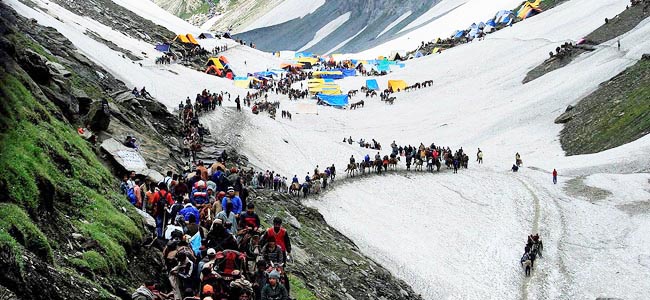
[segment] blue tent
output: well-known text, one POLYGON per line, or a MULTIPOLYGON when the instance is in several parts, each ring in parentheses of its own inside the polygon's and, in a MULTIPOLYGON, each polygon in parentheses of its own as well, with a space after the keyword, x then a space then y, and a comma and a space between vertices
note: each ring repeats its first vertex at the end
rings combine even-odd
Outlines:
POLYGON ((308 57, 313 57, 313 53, 311 52, 296 52, 295 54, 295 58, 308 57))
POLYGON ((384 65, 378 65, 377 67, 377 71, 381 72, 384 71, 389 72, 390 70, 390 68, 388 64, 384 65))
POLYGON ((339 69, 343 74, 345 77, 356 76, 356 70, 354 69, 339 69))
POLYGON ((343 79, 345 76, 342 74, 322 74, 319 76, 323 79, 343 79))
POLYGON ((379 90, 379 87, 376 79, 368 79, 370 80, 366 80, 366 87, 370 90, 379 90))
POLYGON ((340 107, 344 106, 348 104, 348 95, 328 95, 318 94, 317 97, 325 103, 331 106, 340 107))
POLYGON ((333 79, 327 78, 323 78, 324 80, 324 82, 328 83, 332 83, 336 81, 333 79))
POLYGON ((464 31, 459 30, 454 34, 453 38, 458 39, 463 37, 465 33, 464 31))
POLYGON ((497 24, 496 23, 494 19, 491 19, 487 21, 486 24, 487 25, 494 27, 496 27, 497 24))
POLYGON ((170 45, 168 44, 159 44, 155 46, 155 49, 162 52, 168 52, 170 49, 170 45))
MULTIPOLYGON (((419 51, 417 51, 414 56, 416 58, 422 57, 424 55, 419 51)), ((401 65, 400 67, 402 67, 401 65)))

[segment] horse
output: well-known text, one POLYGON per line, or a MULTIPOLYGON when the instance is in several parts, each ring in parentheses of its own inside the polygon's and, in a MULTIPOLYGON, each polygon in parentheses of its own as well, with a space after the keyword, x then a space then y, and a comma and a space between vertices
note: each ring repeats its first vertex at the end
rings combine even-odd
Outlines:
POLYGON ((381 174, 383 166, 383 161, 380 159, 376 159, 374 162, 374 166, 378 174, 381 174))
POLYGON ((349 163, 345 171, 347 172, 348 176, 354 177, 354 176, 357 171, 357 165, 354 163, 349 163))
POLYGON ((389 163, 389 167, 391 167, 394 171, 397 168, 398 160, 397 158, 390 158, 389 163))
POLYGON ((301 188, 300 184, 296 182, 293 182, 289 188, 289 194, 292 196, 298 196, 301 188))
POLYGON ((431 157, 430 156, 427 160, 427 171, 432 172, 433 172, 433 167, 434 163, 433 162, 433 158, 431 157))
POLYGON ((519 158, 520 159, 516 159, 516 163, 517 167, 521 167, 523 165, 523 161, 519 158))
POLYGON ((528 277, 531 275, 532 263, 533 263, 529 256, 526 254, 524 254, 521 259, 520 262, 524 271, 526 277, 528 277))
POLYGON ((396 99, 396 97, 390 97, 385 101, 388 103, 392 105, 396 99))
POLYGON ((415 168, 414 166, 415 171, 422 171, 423 162, 424 161, 419 158, 416 158, 415 161, 415 168))
POLYGON ((312 181, 312 182, 310 194, 319 194, 321 190, 321 182, 320 178, 318 178, 312 181))
POLYGON ((364 159, 361 163, 359 163, 358 167, 361 172, 361 173, 363 176, 366 172, 366 168, 370 169, 371 167, 371 166, 370 162, 366 162, 364 159))
POLYGON ((311 184, 308 182, 304 182, 302 185, 303 198, 305 198, 309 195, 311 187, 311 184))

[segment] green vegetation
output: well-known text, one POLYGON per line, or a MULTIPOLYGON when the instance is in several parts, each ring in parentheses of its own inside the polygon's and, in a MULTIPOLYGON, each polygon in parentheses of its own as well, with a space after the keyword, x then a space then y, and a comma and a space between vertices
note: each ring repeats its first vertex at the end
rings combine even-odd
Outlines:
POLYGON ((291 288, 291 294, 292 298, 303 300, 314 300, 318 299, 310 290, 306 288, 305 283, 299 278, 291 274, 288 275, 291 288))
MULTIPOLYGON (((13 230, 18 231, 12 235, 19 237, 17 238, 20 239, 16 241, 14 236, 14 241, 19 243, 32 252, 36 254, 40 257, 50 262, 53 261, 52 249, 45 236, 31 221, 25 212, 21 208, 14 204, 4 203, 0 203, 0 232, 4 233, 8 233, 13 230)), ((15 244, 8 242, 12 249, 16 252, 15 244)), ((3 233, 1 240, 5 240, 6 236, 3 233)))
POLYGON ((209 12, 210 8, 210 4, 204 1, 203 1, 199 7, 192 11, 183 11, 179 12, 178 16, 182 19, 188 19, 193 16, 195 15, 202 14, 206 14, 209 12))
POLYGON ((84 253, 83 254, 83 258, 88 265, 91 270, 95 272, 104 273, 108 272, 108 266, 107 262, 102 255, 95 251, 88 251, 84 253))
POLYGON ((594 153, 613 148, 631 142, 650 133, 650 60, 645 59, 639 62, 603 85, 593 93, 581 100, 575 107, 575 116, 567 123, 561 134, 561 143, 568 155, 594 153))
POLYGON ((116 273, 126 269, 126 252, 124 247, 141 238, 142 233, 134 220, 141 219, 125 199, 116 192, 114 178, 99 161, 87 143, 77 135, 74 129, 54 117, 57 109, 47 100, 37 101, 29 89, 25 86, 28 81, 23 74, 0 69, 0 96, 3 100, 0 104, 0 147, 3 151, 0 157, 0 187, 7 191, 1 200, 12 203, 1 208, 0 244, 10 246, 15 245, 11 239, 48 261, 52 261, 52 251, 47 239, 39 230, 33 220, 41 220, 38 224, 48 226, 44 216, 59 217, 61 222, 69 222, 87 237, 98 242, 104 262, 91 255, 84 258, 91 269, 108 270, 116 273), (4 232, 13 226, 26 237, 22 243, 13 235, 4 232), (126 215, 119 211, 122 206, 129 211, 126 215), (69 219, 60 215, 65 214, 69 219))
POLYGON ((58 62, 58 60, 37 43, 27 36, 20 34, 12 34, 7 36, 12 43, 18 48, 26 48, 30 49, 39 54, 45 57, 51 61, 58 62))

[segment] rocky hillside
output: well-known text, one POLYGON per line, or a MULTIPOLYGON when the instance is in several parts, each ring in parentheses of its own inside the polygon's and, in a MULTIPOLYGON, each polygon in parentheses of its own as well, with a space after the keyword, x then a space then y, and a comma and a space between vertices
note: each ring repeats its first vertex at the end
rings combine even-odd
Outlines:
POLYGON ((312 51, 316 53, 324 53, 330 50, 345 53, 353 53, 368 49, 425 25, 426 23, 398 34, 397 33, 441 1, 439 0, 430 0, 420 1, 412 0, 398 1, 376 0, 358 0, 350 1, 328 0, 312 13, 302 18, 294 19, 284 23, 237 34, 235 37, 256 43, 258 49, 265 51, 292 50, 297 50, 308 44, 315 37, 316 33, 326 25, 337 18, 349 13, 349 18, 330 35, 316 44, 307 47, 306 51, 312 51), (338 45, 354 36, 355 38, 341 47, 337 49, 338 45), (400 21, 391 28, 380 35, 390 24, 396 21, 400 21))
MULTIPOLYGON (((125 294, 146 274, 154 276, 161 271, 159 258, 152 251, 144 251, 140 245, 148 232, 141 217, 116 189, 117 180, 98 156, 98 149, 78 135, 76 127, 87 123, 96 130, 109 132, 108 119, 101 107, 101 100, 109 100, 104 91, 117 91, 125 87, 106 72, 75 51, 69 41, 55 31, 17 16, 5 4, 0 4, 0 70, 0 95, 2 99, 0 107, 0 146, 2 153, 0 160, 0 186, 4 192, 0 198, 0 263, 3 271, 0 275, 0 286, 21 299, 37 299, 44 295, 56 299, 108 299, 125 294), (38 39, 48 41, 46 49, 38 39)), ((141 122, 143 117, 133 118, 123 114, 125 123, 141 122)), ((115 108, 122 107, 126 112, 127 108, 116 103, 115 108)))
POLYGON ((598 152, 616 147, 633 141, 650 133, 650 55, 646 54, 642 60, 607 82, 602 83, 599 89, 581 100, 575 107, 571 107, 555 121, 559 123, 565 123, 565 128, 561 131, 560 140, 563 148, 568 155, 586 154, 598 152))

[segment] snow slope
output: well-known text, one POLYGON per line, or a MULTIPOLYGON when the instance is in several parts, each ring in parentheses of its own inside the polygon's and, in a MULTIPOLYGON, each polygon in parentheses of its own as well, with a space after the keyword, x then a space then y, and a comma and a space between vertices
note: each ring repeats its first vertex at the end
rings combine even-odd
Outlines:
POLYGON ((399 31, 405 31, 420 26, 420 27, 412 31, 373 48, 360 52, 358 56, 372 58, 382 55, 388 55, 392 49, 416 49, 422 41, 428 42, 439 37, 446 38, 452 35, 457 30, 467 29, 472 23, 484 22, 493 17, 498 11, 513 9, 523 1, 519 0, 508 0, 494 1, 472 0, 445 0, 440 3, 399 31))
POLYGON ((322 40, 328 36, 336 30, 350 18, 351 13, 349 12, 344 14, 331 21, 316 32, 312 40, 303 46, 302 48, 298 49, 298 51, 302 51, 308 49, 322 40))
MULTIPOLYGON (((446 173, 412 178, 396 175, 344 184, 321 198, 309 202, 322 212, 328 222, 353 239, 363 250, 410 284, 428 299, 593 299, 597 297, 648 298, 650 283, 642 280, 650 274, 647 264, 650 252, 642 247, 649 220, 648 211, 633 216, 619 208, 647 200, 647 174, 617 175, 636 171, 649 165, 650 137, 645 137, 629 144, 597 154, 565 157, 557 137, 561 127, 552 122, 565 108, 638 60, 642 53, 650 51, 650 20, 646 20, 629 33, 621 36, 622 51, 617 51, 613 42, 607 42, 595 51, 584 54, 568 66, 550 73, 524 86, 520 82, 527 72, 546 58, 547 52, 563 42, 578 39, 600 26, 604 18, 614 16, 625 8, 625 2, 610 0, 573 0, 557 8, 489 36, 486 40, 457 47, 440 54, 406 62, 406 68, 377 79, 383 90, 388 79, 404 79, 410 84, 433 78, 434 88, 398 94, 394 106, 357 96, 350 101, 366 100, 365 108, 350 111, 321 107, 317 115, 294 115, 293 121, 272 120, 264 116, 250 116, 241 141, 245 153, 258 168, 275 170, 285 176, 302 178, 318 164, 320 169, 335 163, 340 174, 351 154, 358 158, 376 152, 340 142, 345 137, 376 139, 386 146, 395 139, 398 144, 436 143, 475 152, 479 146, 486 154, 486 163, 455 175, 446 173), (576 176, 586 176, 590 185, 592 178, 620 178, 622 185, 630 188, 627 198, 597 203, 568 193, 575 188, 565 182, 576 176), (522 253, 526 234, 540 231, 546 242, 546 257, 540 261, 533 277, 525 280, 517 264, 522 253), (526 167, 518 174, 508 173, 516 152, 521 153, 526 167), (552 185, 550 173, 556 167, 562 176, 558 185, 552 185)), ((338 81, 344 91, 361 87, 367 78, 358 77, 338 81)), ((293 111, 298 103, 307 101, 288 102, 283 100, 281 109, 293 111)), ((606 189, 615 191, 617 185, 607 185, 606 189)), ((271 100, 284 98, 271 94, 271 100)))
MULTIPOLYGON (((281 100, 281 109, 294 112, 293 121, 269 119, 264 113, 252 115, 246 107, 232 140, 258 169, 273 169, 283 175, 303 177, 316 166, 336 164, 340 180, 351 153, 359 159, 371 151, 341 142, 344 137, 376 139, 386 147, 391 143, 418 145, 422 142, 463 148, 472 155, 479 146, 485 153, 485 165, 470 164, 470 170, 419 175, 400 173, 336 184, 334 190, 308 203, 318 208, 332 225, 352 239, 366 253, 405 280, 427 299, 593 299, 597 297, 650 298, 650 275, 648 174, 630 174, 650 164, 650 136, 602 153, 565 157, 557 138, 562 126, 552 123, 556 116, 587 94, 650 51, 650 18, 620 38, 622 49, 618 52, 612 40, 561 68, 525 85, 520 84, 526 73, 545 59, 548 52, 564 41, 578 39, 600 26, 604 17, 612 17, 624 9, 627 2, 615 0, 572 0, 550 11, 488 36, 486 40, 453 48, 440 54, 405 62, 407 67, 377 79, 383 90, 388 79, 404 79, 410 84, 433 78, 435 87, 399 94, 393 106, 357 95, 352 101, 367 100, 364 109, 342 110, 319 106, 318 115, 295 114, 297 104, 314 100, 289 101, 283 96, 269 94, 269 101, 281 100), (545 242, 545 257, 539 260, 532 278, 524 279, 518 265, 527 233, 539 231, 545 242), (611 191, 611 196, 599 200, 576 189, 575 177, 583 178, 581 184, 611 191), (522 154, 525 166, 517 175, 508 172, 516 151, 522 154), (559 185, 552 185, 549 172, 556 167, 560 174, 559 185)), ((229 82, 175 65, 161 67, 153 64, 153 46, 116 33, 96 22, 74 15, 45 0, 33 1, 48 11, 31 9, 14 0, 8 2, 21 14, 56 28, 69 38, 81 52, 130 85, 145 86, 169 107, 204 88, 244 93, 229 82), (147 53, 142 67, 83 34, 86 29, 99 33, 125 49, 147 53)), ((501 8, 515 7, 508 1, 454 1, 465 4, 431 23, 440 22, 425 35, 419 28, 413 38, 372 51, 380 52, 406 48, 411 42, 435 37, 435 30, 451 31, 468 16, 483 19, 501 8)), ((226 54, 237 72, 259 71, 280 62, 276 58, 253 49, 229 44, 231 48, 226 54)), ((178 33, 198 29, 165 13, 154 10, 149 1, 114 1, 178 33)), ((344 91, 361 87, 368 78, 356 77, 338 81, 344 91)), ((205 116, 210 128, 222 126, 222 115, 205 116)))
POLYGON ((325 3, 325 0, 312 0, 308 1, 298 0, 284 0, 284 1, 256 20, 241 31, 246 31, 253 30, 258 28, 267 27, 283 23, 287 21, 303 17, 313 12, 325 3))
MULTIPOLYGON (((229 90, 235 94, 245 94, 245 90, 234 87, 232 81, 205 74, 201 71, 193 70, 177 64, 165 65, 155 65, 155 58, 161 55, 152 45, 125 35, 91 19, 73 14, 55 3, 47 0, 38 0, 32 1, 40 8, 32 9, 16 0, 12 0, 7 3, 24 16, 37 19, 41 25, 54 27, 72 41, 79 51, 129 86, 144 87, 156 98, 171 109, 177 106, 180 101, 199 92, 205 88, 212 90, 229 90), (125 49, 137 55, 143 56, 143 60, 133 61, 85 34, 86 31, 91 31, 125 49)), ((245 46, 240 46, 231 40, 223 39, 198 40, 204 48, 211 49, 218 45, 229 45, 229 50, 221 54, 228 57, 236 74, 260 71, 257 66, 243 63, 248 59, 256 59, 261 67, 275 67, 282 61, 268 53, 263 53, 245 46)), ((142 11, 144 16, 176 32, 198 33, 200 30, 160 9, 155 11, 156 6, 149 1, 115 1, 137 12, 142 11)))

